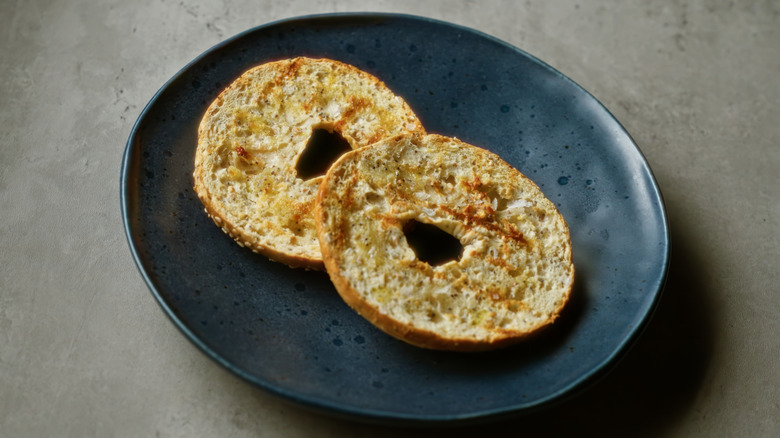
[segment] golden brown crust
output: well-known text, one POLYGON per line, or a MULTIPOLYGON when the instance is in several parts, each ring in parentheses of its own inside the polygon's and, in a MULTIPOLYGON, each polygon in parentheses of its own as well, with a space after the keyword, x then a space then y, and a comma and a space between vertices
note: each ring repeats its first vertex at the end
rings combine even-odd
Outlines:
POLYGON ((321 260, 316 260, 308 258, 300 257, 276 251, 272 248, 268 247, 264 248, 258 244, 251 242, 252 236, 249 236, 240 229, 231 225, 220 212, 216 211, 211 207, 211 203, 202 200, 206 214, 224 233, 230 237, 240 246, 248 249, 257 254, 263 254, 271 260, 277 262, 296 268, 303 268, 309 270, 325 270, 321 260))
POLYGON ((240 244, 290 266, 323 270, 322 260, 311 210, 321 177, 299 178, 295 166, 312 132, 319 128, 339 133, 353 149, 367 146, 381 139, 409 131, 424 132, 421 124, 408 105, 376 78, 352 66, 328 59, 295 58, 264 64, 248 70, 222 92, 207 109, 199 127, 197 151, 195 157, 194 190, 215 223, 240 244))
POLYGON ((552 323, 569 299, 574 277, 568 228, 555 207, 532 182, 492 153, 442 136, 401 136, 381 142, 369 150, 353 151, 334 164, 320 187, 315 204, 315 218, 325 266, 335 287, 346 303, 378 328, 403 341, 425 348, 462 351, 478 351, 499 348, 518 342, 552 323), (458 262, 433 267, 417 259, 407 246, 400 230, 404 222, 412 219, 429 222, 449 231, 464 244, 464 254, 458 262), (437 171, 442 174, 426 178, 428 174, 437 171))

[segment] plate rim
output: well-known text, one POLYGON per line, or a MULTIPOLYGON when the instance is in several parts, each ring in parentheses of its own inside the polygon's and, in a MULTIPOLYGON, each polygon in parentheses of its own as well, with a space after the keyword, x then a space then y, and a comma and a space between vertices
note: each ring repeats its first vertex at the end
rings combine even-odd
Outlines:
POLYGON ((120 180, 120 204, 125 236, 135 264, 146 285, 163 311, 185 337, 211 359, 235 375, 281 400, 315 411, 343 418, 385 424, 401 421, 405 424, 456 424, 490 421, 522 414, 530 414, 567 400, 586 390, 608 374, 631 349, 647 327, 659 305, 668 278, 672 249, 671 231, 665 201, 657 180, 645 156, 631 135, 602 102, 573 80, 542 60, 518 47, 482 31, 459 24, 414 14, 383 12, 338 12, 300 15, 275 20, 249 28, 231 36, 206 49, 181 68, 162 85, 143 108, 132 127, 121 159, 120 180), (144 267, 141 255, 135 244, 130 215, 130 184, 132 157, 140 127, 166 90, 191 70, 198 62, 229 45, 253 33, 281 25, 296 22, 328 20, 346 18, 357 20, 384 19, 388 20, 397 19, 420 21, 447 27, 487 39, 524 57, 543 68, 559 80, 564 80, 591 99, 629 140, 651 182, 652 193, 658 202, 663 240, 663 256, 657 288, 647 310, 619 344, 599 363, 566 386, 533 402, 512 404, 497 408, 454 414, 413 414, 343 405, 333 401, 317 397, 305 396, 293 390, 288 390, 252 376, 223 357, 202 340, 180 319, 162 296, 155 283, 144 267))

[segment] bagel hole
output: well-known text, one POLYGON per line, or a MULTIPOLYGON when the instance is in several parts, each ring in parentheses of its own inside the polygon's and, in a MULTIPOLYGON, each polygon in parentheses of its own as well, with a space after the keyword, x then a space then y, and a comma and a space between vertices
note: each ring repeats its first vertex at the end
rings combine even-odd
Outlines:
POLYGON ((299 157, 295 166, 296 172, 299 178, 306 180, 325 175, 330 166, 343 154, 352 150, 352 148, 347 140, 336 131, 326 127, 315 127, 303 151, 299 157))
POLYGON ((418 259, 432 266, 438 266, 453 260, 459 260, 463 251, 463 247, 459 240, 447 232, 434 225, 425 223, 415 220, 411 220, 404 225, 403 230, 407 242, 414 252, 418 259))

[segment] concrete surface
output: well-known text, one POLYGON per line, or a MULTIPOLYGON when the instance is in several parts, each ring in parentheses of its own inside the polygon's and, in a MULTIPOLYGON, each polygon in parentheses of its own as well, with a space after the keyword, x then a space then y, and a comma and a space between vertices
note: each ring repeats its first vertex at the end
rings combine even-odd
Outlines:
POLYGON ((33 0, 0 2, 0 289, 0 436, 119 436, 344 437, 371 436, 513 436, 522 431, 534 436, 780 436, 780 295, 778 288, 780 194, 780 3, 776 1, 583 1, 521 2, 499 1, 204 1, 33 0), (545 412, 504 424, 445 431, 384 429, 309 413, 248 386, 204 356, 177 331, 154 301, 134 265, 123 232, 119 206, 119 171, 122 152, 134 120, 155 91, 187 62, 216 43, 246 29, 273 20, 310 13, 363 10, 404 12, 442 19, 484 31, 536 55, 579 83, 607 106, 634 137, 654 170, 667 201, 675 247, 668 288, 654 321, 631 353, 608 378, 581 396, 545 412))

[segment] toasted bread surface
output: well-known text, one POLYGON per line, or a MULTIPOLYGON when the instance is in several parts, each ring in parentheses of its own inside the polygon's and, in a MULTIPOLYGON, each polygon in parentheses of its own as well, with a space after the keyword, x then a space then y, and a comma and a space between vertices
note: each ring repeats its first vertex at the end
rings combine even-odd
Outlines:
POLYGON ((389 334, 414 345, 435 349, 468 351, 492 349, 517 342, 554 321, 569 298, 574 278, 571 243, 566 222, 556 208, 533 182, 493 153, 451 138, 435 135, 406 135, 383 141, 373 147, 345 153, 330 169, 318 192, 315 215, 325 266, 338 292, 349 305, 375 325, 389 334), (458 239, 463 248, 459 258, 433 266, 419 259, 407 240, 404 229, 412 221, 435 225, 458 239))
POLYGON ((338 133, 354 149, 367 146, 379 140, 409 131, 423 131, 422 126, 409 106, 375 77, 354 67, 328 59, 295 58, 260 65, 244 73, 221 93, 208 108, 199 126, 194 175, 194 189, 213 221, 240 244, 290 266, 322 269, 322 260, 312 213, 313 204, 322 176, 309 177, 297 174, 296 165, 314 131, 321 130, 338 133))

